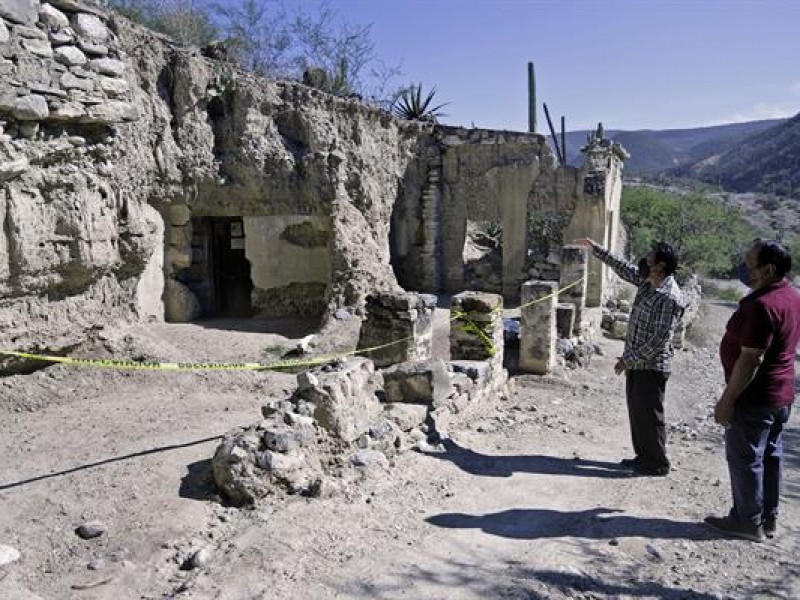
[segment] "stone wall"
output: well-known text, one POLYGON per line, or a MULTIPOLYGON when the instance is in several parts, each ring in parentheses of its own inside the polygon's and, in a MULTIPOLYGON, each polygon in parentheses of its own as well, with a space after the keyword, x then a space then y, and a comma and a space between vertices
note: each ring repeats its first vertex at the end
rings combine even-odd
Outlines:
MULTIPOLYGON (((265 292, 307 282, 322 284, 323 306, 359 305, 370 289, 399 289, 390 265, 389 219, 403 184, 413 187, 415 158, 433 126, 401 121, 356 101, 334 97, 297 83, 265 80, 202 56, 198 50, 177 47, 169 40, 81 0, 54 0, 46 2, 4 2, 0 11, 0 317, 0 347, 62 350, 82 340, 90 328, 127 319, 164 318, 164 298, 179 309, 193 306, 192 291, 181 279, 181 273, 193 265, 192 223, 196 218, 239 217, 256 233, 263 218, 325 223, 329 235, 324 253, 321 246, 299 248, 296 261, 276 266, 262 257, 274 241, 248 239, 256 305, 265 292), (299 279, 276 288, 270 282, 285 279, 291 270, 299 279)), ((294 233, 293 244, 309 232, 294 233)))

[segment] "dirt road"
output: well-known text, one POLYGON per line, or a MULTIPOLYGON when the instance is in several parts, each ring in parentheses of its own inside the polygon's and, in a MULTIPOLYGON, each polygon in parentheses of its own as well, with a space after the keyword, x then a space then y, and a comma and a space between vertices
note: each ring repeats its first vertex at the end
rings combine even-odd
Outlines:
MULTIPOLYGON (((669 450, 675 470, 666 478, 631 478, 617 467, 618 459, 630 455, 622 382, 611 368, 622 343, 603 339, 604 356, 595 356, 588 368, 568 372, 565 378, 518 376, 514 396, 462 421, 442 449, 401 454, 387 472, 328 500, 276 499, 254 510, 227 509, 216 501, 208 479, 209 460, 217 443, 210 439, 235 426, 256 422, 262 401, 292 389, 294 378, 288 374, 228 373, 181 375, 68 370, 62 366, 1 380, 0 544, 17 548, 23 558, 0 569, 0 598, 286 598, 774 598, 800 598, 800 435, 795 425, 788 430, 786 484, 778 538, 762 544, 720 539, 701 525, 703 516, 728 510, 729 489, 719 430, 709 415, 722 383, 715 345, 731 307, 715 305, 702 318, 709 348, 680 351, 668 388, 669 450), (99 519, 108 530, 99 538, 83 541, 72 532, 76 526, 99 519), (204 547, 207 559, 201 567, 185 571, 187 556, 204 547)), ((267 346, 288 345, 305 332, 294 326, 272 336, 210 327, 160 325, 135 330, 104 344, 123 354, 181 360, 248 360, 267 346)))

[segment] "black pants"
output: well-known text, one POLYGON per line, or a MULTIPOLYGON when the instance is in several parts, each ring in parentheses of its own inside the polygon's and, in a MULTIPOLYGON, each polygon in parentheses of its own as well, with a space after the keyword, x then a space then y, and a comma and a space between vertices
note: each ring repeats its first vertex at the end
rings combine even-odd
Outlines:
POLYGON ((670 467, 666 454, 666 433, 664 411, 665 388, 669 373, 653 370, 627 370, 626 375, 626 395, 633 447, 636 456, 643 466, 649 468, 670 467))

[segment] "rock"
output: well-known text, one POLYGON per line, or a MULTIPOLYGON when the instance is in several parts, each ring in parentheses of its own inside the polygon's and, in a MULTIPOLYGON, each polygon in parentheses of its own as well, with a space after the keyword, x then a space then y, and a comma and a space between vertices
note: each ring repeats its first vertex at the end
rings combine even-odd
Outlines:
POLYGON ((60 121, 74 121, 80 119, 86 115, 86 111, 83 105, 78 102, 67 102, 63 103, 60 103, 54 107, 50 117, 51 120, 60 121))
POLYGON ((3 0, 0 3, 0 17, 14 23, 25 25, 33 25, 37 21, 39 12, 40 4, 40 0, 3 0))
POLYGON ((375 395, 382 383, 381 374, 375 372, 374 364, 368 358, 351 358, 334 367, 321 367, 298 375, 298 387, 294 398, 305 400, 315 405, 314 417, 318 425, 333 435, 347 442, 355 441, 361 433, 367 432, 380 414, 381 407, 375 395))
POLYGON ((69 26, 69 19, 63 12, 50 4, 46 3, 39 8, 39 22, 46 26, 48 28, 65 28, 69 26))
POLYGON ((95 558, 86 565, 89 570, 100 570, 104 568, 105 564, 104 560, 99 558, 95 558))
POLYGON ((267 449, 285 454, 296 450, 301 446, 301 442, 296 434, 290 428, 276 429, 266 430, 263 435, 264 443, 267 449))
POLYGON ((7 27, 4 22, 0 19, 0 44, 4 44, 8 42, 10 38, 10 33, 7 27))
POLYGON ((106 532, 107 528, 105 524, 99 521, 90 521, 82 524, 76 528, 75 533, 81 538, 85 540, 96 538, 101 536, 106 532))
MULTIPOLYGON (((87 79, 84 77, 77 77, 70 72, 66 72, 61 77, 59 82, 63 88, 70 90, 74 89, 81 90, 85 92, 91 92, 94 88, 94 81, 87 79)), ((58 47, 56 52, 61 49, 58 47)))
POLYGON ((94 8, 82 0, 46 0, 52 5, 60 9, 71 13, 76 12, 84 12, 93 14, 96 12, 94 8))
POLYGON ((399 403, 390 403, 385 405, 384 410, 384 415, 398 426, 402 431, 407 432, 424 423, 427 417, 429 408, 427 405, 399 403))
POLYGON ((352 457, 351 461, 354 466, 367 468, 376 467, 388 468, 389 465, 388 460, 384 454, 375 450, 364 449, 359 451, 352 457))
POLYGON ((87 54, 97 56, 105 56, 109 54, 109 49, 106 45, 92 42, 82 39, 78 40, 78 45, 81 50, 87 54))
POLYGON ((139 117, 138 109, 133 104, 117 101, 108 101, 101 104, 92 105, 86 108, 86 115, 80 120, 85 123, 90 123, 111 124, 120 122, 137 120, 139 117))
POLYGON ((76 13, 72 19, 72 27, 79 36, 95 42, 103 42, 109 38, 110 34, 108 29, 100 18, 94 14, 82 13, 76 13))
POLYGON ((186 286, 172 279, 168 279, 165 283, 164 297, 165 319, 168 322, 178 323, 191 321, 200 317, 202 313, 202 309, 199 301, 193 292, 186 286))
POLYGON ((270 471, 281 477, 288 477, 292 472, 301 469, 305 464, 304 456, 297 454, 286 454, 270 450, 266 450, 258 456, 258 466, 266 471, 270 471))
POLYGON ((14 103, 14 107, 11 114, 18 120, 42 120, 47 118, 49 114, 49 110, 46 99, 43 96, 34 94, 18 97, 14 103))
POLYGON ((89 61, 83 51, 75 46, 67 45, 57 47, 53 53, 56 61, 67 66, 80 66, 85 64, 89 61))
POLYGON ((0 162, 0 182, 14 179, 29 169, 29 162, 27 157, 23 157, 10 161, 4 162, 0 162))
POLYGON ((308 492, 308 496, 315 498, 329 498, 338 494, 340 490, 338 485, 335 482, 328 478, 323 478, 321 477, 316 479, 309 485, 308 492))
POLYGON ((20 136, 26 139, 34 139, 39 130, 39 123, 35 121, 27 121, 18 123, 18 132, 20 136))
POLYGON ((129 90, 129 84, 123 79, 101 76, 98 80, 98 87, 110 97, 117 97, 126 94, 129 90))
POLYGON ((39 40, 46 41, 48 38, 47 34, 37 27, 30 27, 21 25, 13 26, 13 31, 19 38, 24 39, 39 40))
POLYGON ((4 545, 0 545, 0 567, 14 562, 20 559, 21 555, 16 549, 10 546, 4 545))
POLYGON ((21 41, 23 48, 33 54, 42 58, 53 58, 53 49, 48 39, 24 39, 21 41))
POLYGON ((439 360, 425 360, 427 361, 408 362, 395 365, 383 371, 384 387, 387 403, 404 402, 431 405, 438 405, 445 401, 454 391, 450 377, 444 362, 439 360))
POLYGON ((341 308, 336 310, 334 314, 334 318, 344 321, 349 320, 352 316, 350 312, 345 309, 341 308))
POLYGON ((88 67, 95 72, 105 75, 117 77, 121 77, 127 68, 125 63, 119 60, 108 58, 100 58, 96 59, 93 59, 88 62, 88 67))
POLYGON ((190 564, 192 568, 203 568, 210 564, 210 563, 213 558, 213 550, 208 547, 204 547, 193 553, 190 560, 190 564))
POLYGON ((52 45, 57 47, 63 45, 68 44, 72 44, 75 40, 73 33, 68 29, 64 29, 56 31, 51 31, 49 34, 49 38, 52 45))

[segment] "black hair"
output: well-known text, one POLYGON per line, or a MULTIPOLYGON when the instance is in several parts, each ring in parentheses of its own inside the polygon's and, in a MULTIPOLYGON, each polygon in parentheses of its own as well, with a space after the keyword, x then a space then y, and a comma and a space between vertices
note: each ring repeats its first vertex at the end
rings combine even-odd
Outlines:
POLYGON ((770 264, 775 265, 776 275, 777 278, 781 278, 791 270, 792 264, 791 255, 785 246, 776 240, 767 240, 755 239, 753 245, 757 252, 757 265, 760 267, 770 264))
POLYGON ((665 242, 660 242, 653 244, 652 249, 654 256, 654 264, 664 263, 664 271, 667 276, 672 275, 677 270, 678 262, 678 257, 676 252, 672 246, 665 242))

